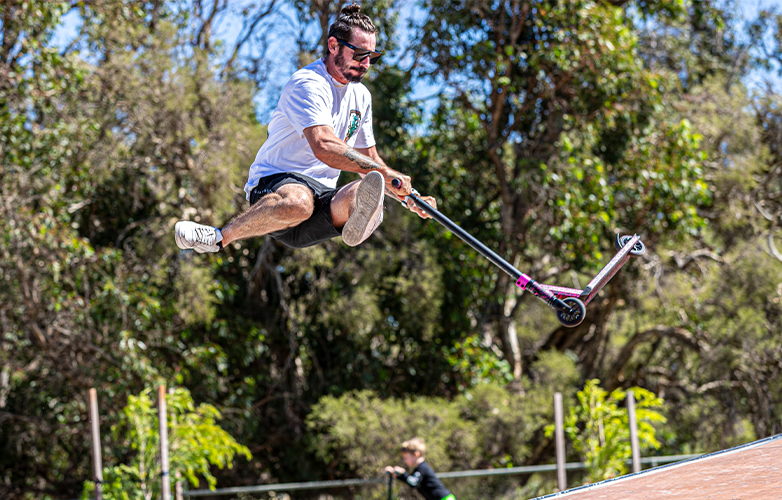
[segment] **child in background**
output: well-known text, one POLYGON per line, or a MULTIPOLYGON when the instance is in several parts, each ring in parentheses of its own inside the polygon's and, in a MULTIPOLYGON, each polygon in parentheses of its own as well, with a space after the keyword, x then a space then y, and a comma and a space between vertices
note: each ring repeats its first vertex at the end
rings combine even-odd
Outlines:
POLYGON ((420 492, 426 500, 455 500, 455 497, 445 488, 432 469, 425 461, 425 452, 426 448, 422 439, 414 438, 402 443, 401 452, 403 461, 407 467, 413 471, 412 474, 408 474, 402 467, 398 467, 387 466, 384 471, 392 474, 397 478, 405 482, 420 492))

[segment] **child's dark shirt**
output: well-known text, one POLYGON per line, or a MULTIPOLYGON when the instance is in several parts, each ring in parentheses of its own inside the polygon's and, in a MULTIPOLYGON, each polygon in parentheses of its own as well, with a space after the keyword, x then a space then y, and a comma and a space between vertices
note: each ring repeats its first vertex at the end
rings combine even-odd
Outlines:
POLYGON ((396 477, 418 490, 423 495, 426 500, 442 500, 451 494, 449 490, 447 490, 436 476, 432 468, 425 462, 421 462, 414 470, 412 474, 404 473, 396 477))

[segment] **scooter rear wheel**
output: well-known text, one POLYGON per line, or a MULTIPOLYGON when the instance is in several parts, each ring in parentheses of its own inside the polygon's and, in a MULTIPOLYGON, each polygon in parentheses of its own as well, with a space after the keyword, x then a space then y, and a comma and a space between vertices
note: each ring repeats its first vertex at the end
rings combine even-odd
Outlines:
POLYGON ((563 326, 571 328, 577 326, 582 323, 585 318, 586 312, 586 307, 580 299, 572 297, 568 297, 563 299, 562 299, 571 309, 569 312, 557 311, 557 318, 563 326))
MULTIPOLYGON (((615 247, 617 251, 619 251, 634 237, 630 235, 625 235, 621 236, 617 235, 615 242, 615 247)), ((641 240, 639 239, 634 245, 629 253, 634 256, 641 256, 645 254, 645 246, 641 240)))

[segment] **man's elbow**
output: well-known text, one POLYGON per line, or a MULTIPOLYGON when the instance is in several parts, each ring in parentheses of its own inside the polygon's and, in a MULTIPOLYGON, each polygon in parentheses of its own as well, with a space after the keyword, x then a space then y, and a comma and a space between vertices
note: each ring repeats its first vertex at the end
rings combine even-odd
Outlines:
POLYGON ((324 162, 324 158, 327 158, 333 154, 335 150, 335 143, 333 139, 326 134, 308 134, 307 139, 315 157, 324 162))
POLYGON ((326 141, 314 141, 311 145, 314 155, 318 160, 326 162, 324 160, 330 156, 331 150, 330 144, 326 141))

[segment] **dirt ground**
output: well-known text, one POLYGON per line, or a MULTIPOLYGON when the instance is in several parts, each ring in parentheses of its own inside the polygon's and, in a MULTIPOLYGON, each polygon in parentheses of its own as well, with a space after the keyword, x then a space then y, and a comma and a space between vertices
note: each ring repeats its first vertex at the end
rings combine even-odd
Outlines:
POLYGON ((637 500, 670 499, 705 500, 782 500, 782 436, 777 436, 752 445, 713 454, 682 463, 653 469, 636 474, 547 496, 541 498, 561 500, 637 500))

